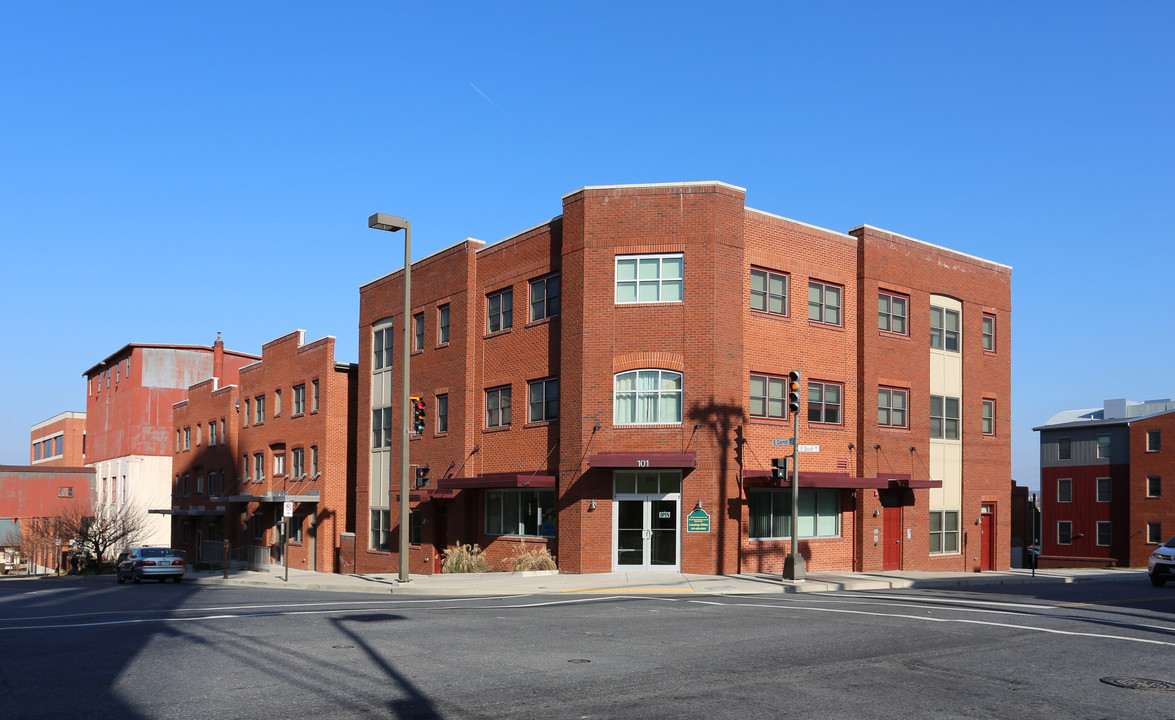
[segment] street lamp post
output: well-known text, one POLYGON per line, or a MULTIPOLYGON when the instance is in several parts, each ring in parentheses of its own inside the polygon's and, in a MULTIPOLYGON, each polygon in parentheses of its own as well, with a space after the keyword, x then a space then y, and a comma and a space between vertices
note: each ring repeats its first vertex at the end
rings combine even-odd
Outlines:
MULTIPOLYGON (((401 330, 402 341, 401 426, 400 508, 399 531, 399 570, 398 583, 409 583, 409 441, 410 355, 408 325, 411 318, 411 223, 403 218, 380 213, 369 216, 369 228, 393 232, 405 230, 403 285, 403 320, 401 330)), ((391 486, 389 482, 389 517, 391 504, 391 486)))

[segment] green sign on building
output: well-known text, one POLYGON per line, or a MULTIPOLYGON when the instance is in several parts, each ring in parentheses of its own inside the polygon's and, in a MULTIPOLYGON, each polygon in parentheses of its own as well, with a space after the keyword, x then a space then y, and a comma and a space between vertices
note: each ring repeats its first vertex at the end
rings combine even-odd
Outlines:
POLYGON ((687 517, 687 532, 701 532, 708 533, 710 530, 710 516, 703 510, 699 508, 692 511, 687 517))

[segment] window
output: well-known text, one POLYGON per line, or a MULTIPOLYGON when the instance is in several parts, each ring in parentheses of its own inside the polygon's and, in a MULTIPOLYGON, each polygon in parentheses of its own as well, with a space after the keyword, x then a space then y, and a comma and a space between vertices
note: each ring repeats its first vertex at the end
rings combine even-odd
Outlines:
POLYGON ((1104 478, 1096 478, 1096 501, 1107 503, 1112 501, 1112 482, 1111 478, 1104 478))
POLYGON ((555 536, 555 490, 522 490, 504 489, 502 490, 487 490, 485 494, 485 506, 486 510, 485 531, 487 535, 555 536))
POLYGON ((373 410, 372 429, 372 445, 373 449, 386 448, 390 448, 392 414, 392 410, 389 406, 385 408, 378 408, 373 410))
POLYGON ((279 453, 274 453, 273 460, 274 458, 274 476, 278 476, 285 475, 285 453, 279 453))
MULTIPOLYGON (((221 418, 220 423, 220 437, 227 443, 227 440, 225 420, 221 418)), ((84 442, 84 435, 83 440, 84 442)))
POLYGON ((1158 476, 1147 476, 1146 493, 1146 497, 1155 498, 1161 497, 1161 478, 1158 476))
POLYGON ((195 444, 198 448, 202 443, 202 426, 198 423, 195 427, 195 444))
POLYGON ((369 547, 373 549, 386 551, 391 549, 390 542, 390 510, 386 509, 381 510, 373 509, 371 513, 369 547))
POLYGON ((254 424, 260 424, 265 421, 265 395, 255 397, 254 405, 255 409, 254 424))
POLYGON ((449 336, 450 306, 447 304, 439 306, 437 313, 438 337, 438 344, 443 345, 449 343, 449 336))
POLYGON ((191 444, 191 427, 185 427, 183 431, 183 450, 190 450, 191 444))
POLYGON ((69 498, 73 497, 73 487, 60 487, 58 493, 58 497, 65 498, 69 498))
POLYGON ((251 401, 247 399, 245 401, 245 411, 242 416, 243 426, 246 427, 249 425, 249 419, 251 416, 250 406, 251 401))
POLYGON ((1058 438, 1058 460, 1067 460, 1071 459, 1071 438, 1058 438))
POLYGON ((559 314, 560 279, 558 274, 554 274, 530 281, 530 321, 536 321, 554 316, 559 314))
POLYGON ((218 441, 217 424, 215 420, 208 423, 209 435, 209 440, 208 442, 210 446, 215 446, 218 441))
POLYGON ((182 477, 182 493, 184 497, 188 497, 190 494, 190 475, 184 474, 182 477))
POLYGON ((984 435, 995 435, 995 401, 990 399, 984 399, 982 402, 982 431, 984 435))
POLYGON ((756 374, 752 374, 750 378, 749 411, 750 416, 773 419, 786 419, 786 399, 787 380, 780 377, 756 374))
POLYGON ((1057 480, 1057 502, 1064 503, 1072 502, 1072 480, 1067 478, 1057 480))
POLYGON ((1100 459, 1106 459, 1110 458, 1110 454, 1111 436, 1107 435, 1098 435, 1096 443, 1096 457, 1100 459))
POLYGON ((282 406, 282 390, 274 390, 274 401, 273 405, 274 413, 274 417, 279 417, 281 412, 282 406))
POLYGON ((1057 543, 1060 545, 1070 545, 1072 542, 1072 521, 1059 521, 1057 524, 1057 543))
POLYGON ((196 482, 196 494, 201 495, 205 493, 205 475, 198 475, 196 482))
POLYGON ((486 390, 486 428, 509 426, 511 417, 511 386, 503 386, 486 390))
POLYGON ((982 346, 984 351, 991 352, 995 352, 995 316, 988 314, 984 314, 982 318, 982 346))
POLYGON ((423 527, 425 520, 423 513, 416 511, 410 511, 409 516, 409 544, 422 545, 423 531, 423 527))
POLYGON ((320 405, 319 400, 319 381, 315 379, 312 383, 312 401, 311 410, 315 412, 319 410, 320 405))
POLYGON ((616 258, 615 276, 616 280, 615 300, 617 304, 653 302, 681 302, 683 298, 683 254, 620 256, 616 258))
POLYGON ((929 550, 930 554, 946 554, 959 552, 959 511, 938 510, 930 512, 930 527, 929 550))
POLYGON ((952 397, 931 395, 930 438, 958 440, 959 436, 960 399, 952 397))
POLYGON ((265 527, 262 513, 259 511, 253 514, 251 521, 253 538, 256 540, 263 540, 265 536, 265 527))
POLYGON ((838 384, 808 381, 808 423, 840 424, 842 420, 841 408, 842 404, 842 386, 838 384))
POLYGON ((815 281, 809 281, 809 308, 808 312, 809 320, 832 325, 841 325, 842 287, 815 281))
POLYGON ((959 352, 959 312, 931 305, 931 331, 930 344, 931 348, 951 352, 959 352))
POLYGON ((1147 538, 1146 542, 1149 544, 1163 544, 1163 537, 1160 522, 1147 522, 1147 538))
POLYGON ((750 306, 753 311, 758 311, 787 316, 788 312, 788 275, 764 270, 751 270, 751 285, 750 306))
POLYGON ((289 520, 289 526, 290 534, 289 541, 292 543, 303 543, 303 516, 300 514, 293 514, 289 520))
POLYGON ((254 454, 254 482, 261 482, 265 479, 264 466, 264 454, 260 453, 254 454))
POLYGON ((1148 430, 1146 434, 1146 452, 1159 452, 1161 448, 1161 431, 1157 429, 1153 430, 1148 430))
POLYGON ((298 385, 293 388, 294 395, 293 406, 293 414, 297 415, 305 413, 305 386, 303 383, 302 385, 298 385))
POLYGON ((436 396, 436 409, 437 433, 446 433, 447 429, 448 399, 447 394, 436 396))
POLYGON ((392 362, 394 351, 393 327, 391 321, 386 321, 386 324, 376 328, 373 333, 373 370, 379 370, 392 367, 392 362))
POLYGON ((558 419, 559 401, 559 382, 557 377, 543 380, 530 381, 528 391, 528 422, 552 421, 558 419))
POLYGON ((413 351, 419 351, 423 350, 424 344, 424 313, 418 313, 413 315, 413 351))
POLYGON ((674 371, 650 369, 646 370, 636 370, 618 374, 614 378, 614 423, 619 424, 629 424, 682 423, 683 375, 674 371))
POLYGON ((1096 524, 1096 546, 1110 546, 1112 538, 1112 523, 1108 521, 1098 521, 1096 524))
POLYGON ((908 299, 904 296, 882 291, 878 298, 878 327, 880 331, 903 335, 908 335, 907 322, 907 315, 908 299))
POLYGON ((311 478, 319 476, 319 451, 317 446, 311 446, 311 461, 310 468, 311 478))
POLYGON ((878 395, 878 424, 882 427, 904 428, 908 427, 907 414, 908 391, 904 390, 888 388, 880 388, 878 395))
MULTIPOLYGON (((750 512, 750 538, 755 539, 791 538, 791 489, 785 490, 748 490, 748 500, 750 512)), ((802 538, 840 537, 840 495, 838 490, 801 488, 799 492, 798 519, 798 536, 802 538)))
POLYGON ((488 319, 487 331, 491 334, 512 328, 512 287, 487 295, 488 319))
POLYGON ((292 477, 296 479, 305 477, 304 448, 296 448, 291 451, 292 473, 292 477))
MULTIPOLYGON (((42 455, 43 445, 40 441, 33 444, 34 454, 34 460, 38 460, 42 459, 42 455)), ((179 446, 179 442, 178 437, 179 432, 177 429, 177 447, 179 446)))

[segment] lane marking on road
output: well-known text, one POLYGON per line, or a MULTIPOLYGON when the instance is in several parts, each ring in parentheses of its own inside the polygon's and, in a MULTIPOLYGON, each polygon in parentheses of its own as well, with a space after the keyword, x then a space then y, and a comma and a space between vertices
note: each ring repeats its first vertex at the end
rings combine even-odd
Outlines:
POLYGON ((565 593, 605 593, 623 594, 674 593, 694 593, 695 591, 691 588, 666 588, 644 587, 642 588, 612 588, 590 589, 565 589, 560 592, 565 593))
POLYGON ((1121 605, 1139 602, 1170 601, 1170 597, 1151 596, 1145 597, 1114 600, 1092 602, 1070 603, 1059 604, 1055 607, 1075 608, 1078 607, 1121 605))
POLYGON ((767 608, 830 613, 850 614, 875 617, 900 618, 935 623, 947 623, 970 624, 1077 637, 1112 640, 1175 647, 1175 642, 1158 640, 1054 629, 1009 623, 957 618, 947 618, 924 615, 906 615, 898 613, 886 613, 836 608, 807 607, 802 605, 791 603, 784 605, 776 605, 749 603, 723 603, 714 601, 690 600, 689 602, 711 605, 767 608))

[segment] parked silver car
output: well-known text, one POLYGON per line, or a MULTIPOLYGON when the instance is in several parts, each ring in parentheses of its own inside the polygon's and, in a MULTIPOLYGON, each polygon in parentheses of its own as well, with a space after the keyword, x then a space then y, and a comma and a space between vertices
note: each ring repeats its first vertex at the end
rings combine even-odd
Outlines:
POLYGON ((1175 580, 1175 537, 1174 537, 1151 554, 1148 564, 1148 573, 1151 583, 1158 588, 1164 586, 1168 580, 1175 580))
POLYGON ((129 579, 138 584, 143 578, 154 578, 164 583, 169 577, 177 583, 181 582, 186 570, 186 563, 182 553, 167 547, 139 547, 131 550, 122 557, 116 568, 116 578, 119 583, 124 583, 129 579))

